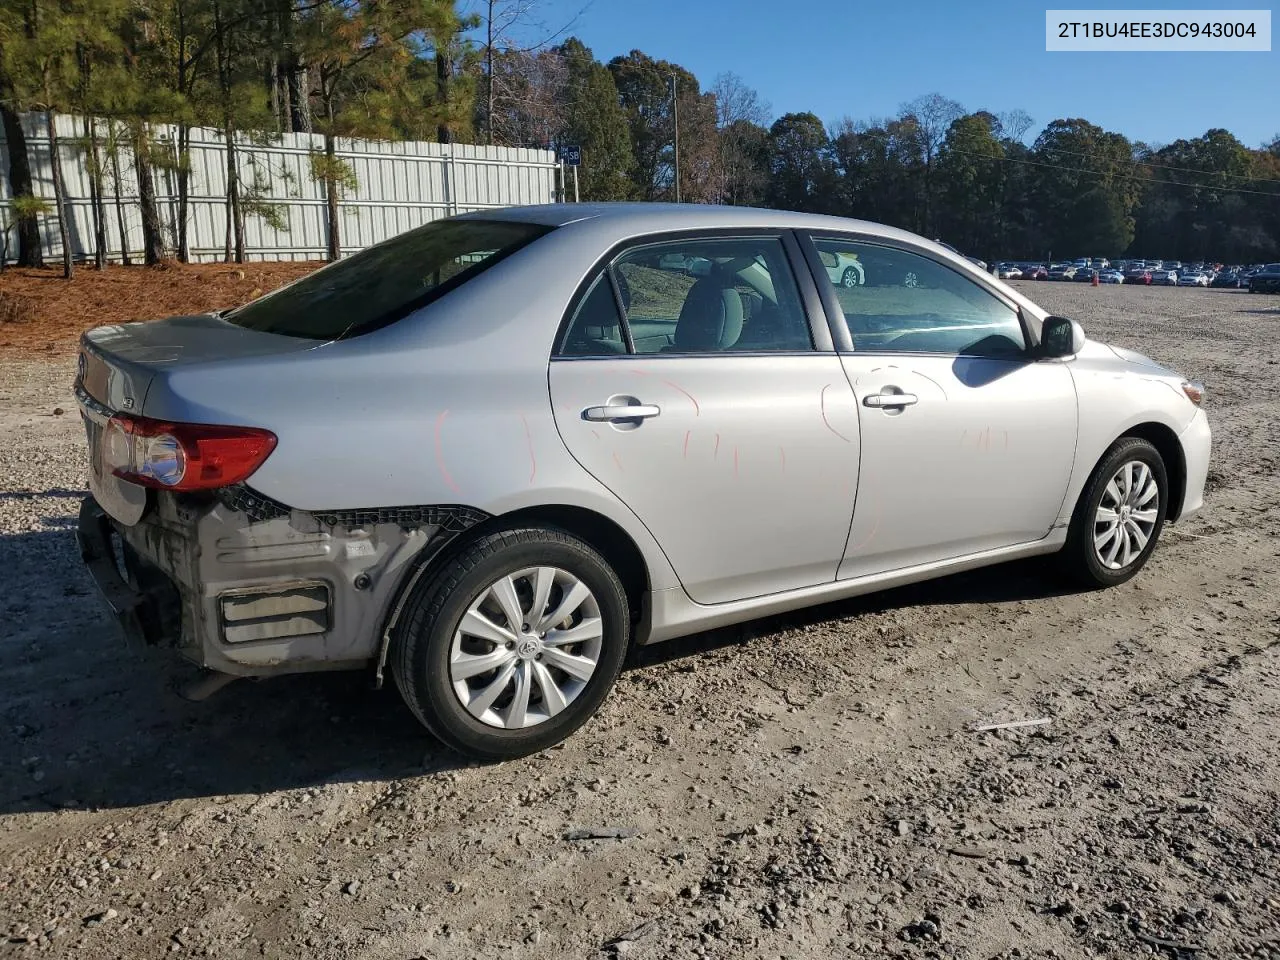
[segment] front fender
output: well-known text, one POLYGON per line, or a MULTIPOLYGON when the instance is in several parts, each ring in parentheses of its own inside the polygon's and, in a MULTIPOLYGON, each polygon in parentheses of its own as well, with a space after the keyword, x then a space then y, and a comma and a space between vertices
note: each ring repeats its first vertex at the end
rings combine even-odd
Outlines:
POLYGON ((1069 523, 1080 495, 1099 461, 1118 438, 1143 425, 1156 424, 1170 431, 1174 437, 1180 437, 1195 418, 1197 409, 1169 377, 1104 358, 1095 360, 1082 354, 1079 360, 1071 364, 1071 372, 1076 385, 1079 419, 1076 454, 1071 478, 1057 523, 1061 527, 1069 523))

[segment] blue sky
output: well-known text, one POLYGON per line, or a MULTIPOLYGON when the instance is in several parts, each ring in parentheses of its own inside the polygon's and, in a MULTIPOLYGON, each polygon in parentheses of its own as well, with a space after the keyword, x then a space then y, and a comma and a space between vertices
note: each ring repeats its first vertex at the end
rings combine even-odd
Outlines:
MULTIPOLYGON (((973 110, 1025 110, 1035 121, 1029 140, 1054 118, 1080 117, 1150 145, 1198 136, 1213 127, 1225 127, 1253 147, 1280 133, 1280 47, 1264 53, 1045 52, 1045 8, 1110 9, 1154 8, 1154 4, 1012 0, 898 0, 890 3, 842 0, 539 0, 539 18, 555 30, 582 11, 573 30, 603 62, 634 48, 689 68, 706 87, 723 71, 735 71, 771 105, 774 115, 811 109, 829 125, 846 115, 861 119, 894 115, 902 103, 935 90, 973 110)), ((1234 3, 1166 3, 1160 9, 1267 9, 1272 0, 1238 0, 1234 3)), ((460 6, 480 7, 478 0, 463 0, 460 6)))

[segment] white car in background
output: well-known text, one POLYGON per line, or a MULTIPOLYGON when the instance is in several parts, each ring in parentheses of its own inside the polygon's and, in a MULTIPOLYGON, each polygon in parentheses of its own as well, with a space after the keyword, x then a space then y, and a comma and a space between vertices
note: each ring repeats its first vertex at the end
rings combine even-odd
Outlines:
POLYGON ((857 258, 843 253, 825 251, 820 254, 820 258, 832 283, 849 288, 863 285, 865 281, 865 271, 863 266, 857 258))
POLYGON ((1210 279, 1207 274, 1198 272, 1188 272, 1179 276, 1178 281, 1178 285, 1183 286, 1191 286, 1208 287, 1210 284, 1210 279))
POLYGON ((1163 269, 1152 272, 1152 285, 1178 285, 1178 271, 1171 269, 1163 269))
POLYGON ((1105 284, 1122 284, 1125 282, 1124 275, 1121 271, 1114 269, 1103 269, 1099 275, 1099 282, 1105 284))
POLYGON ((1022 271, 1016 264, 1006 263, 998 266, 997 272, 999 279, 1005 280, 1010 279, 1021 279, 1023 275, 1022 271))

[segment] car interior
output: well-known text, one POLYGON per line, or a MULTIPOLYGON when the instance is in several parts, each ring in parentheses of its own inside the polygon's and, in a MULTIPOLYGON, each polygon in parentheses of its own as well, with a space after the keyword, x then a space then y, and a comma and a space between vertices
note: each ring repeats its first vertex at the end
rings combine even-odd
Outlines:
POLYGON ((780 245, 775 241, 698 241, 684 246, 678 254, 664 247, 644 248, 624 254, 596 278, 574 315, 560 353, 566 356, 603 356, 628 353, 610 277, 616 282, 636 353, 709 354, 728 352, 770 352, 812 349, 812 338, 794 284, 775 285, 773 278, 779 270, 789 270, 780 245))
POLYGON ((834 289, 857 351, 931 353, 1006 358, 1023 356, 1026 341, 1017 313, 969 279, 940 264, 910 252, 863 243, 815 239, 819 254, 839 255, 857 260, 863 267, 864 283, 850 288, 837 284, 834 289))

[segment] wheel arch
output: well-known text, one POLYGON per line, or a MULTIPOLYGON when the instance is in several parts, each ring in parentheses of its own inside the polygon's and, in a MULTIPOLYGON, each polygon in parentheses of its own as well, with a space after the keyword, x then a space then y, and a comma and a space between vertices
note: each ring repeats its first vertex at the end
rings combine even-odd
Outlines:
POLYGON ((1166 515, 1166 522, 1174 523, 1181 514, 1185 498, 1187 469, 1185 455, 1177 435, 1171 428, 1160 422, 1148 421, 1130 427, 1117 440, 1130 437, 1146 440, 1154 446, 1164 462, 1169 488, 1169 509, 1166 515))
POLYGON ((406 602, 418 583, 446 564, 475 539, 499 530, 532 525, 553 527, 576 536, 598 551, 615 571, 626 593, 633 626, 631 642, 635 643, 635 628, 643 621, 642 614, 652 583, 649 568, 641 549, 632 536, 617 523, 599 512, 583 507, 564 504, 547 504, 520 508, 490 517, 436 545, 428 544, 389 600, 378 645, 378 652, 374 665, 374 685, 381 687, 392 637, 406 602))
POLYGON ((631 535, 613 520, 589 508, 564 504, 550 504, 522 508, 498 515, 467 531, 466 537, 481 536, 494 530, 526 525, 548 526, 558 528, 579 538, 597 550, 614 569, 626 592, 633 622, 638 620, 644 597, 651 587, 649 570, 642 551, 631 535))

